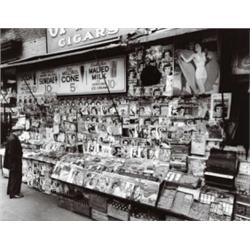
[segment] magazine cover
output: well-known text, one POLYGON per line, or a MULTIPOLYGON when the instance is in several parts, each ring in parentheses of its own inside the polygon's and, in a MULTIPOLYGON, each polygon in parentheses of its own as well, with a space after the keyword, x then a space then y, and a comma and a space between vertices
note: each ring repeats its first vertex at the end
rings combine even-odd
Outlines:
POLYGON ((156 98, 160 97, 161 96, 162 96, 164 90, 164 86, 163 86, 157 85, 159 86, 152 87, 152 96, 156 98))
POLYGON ((147 159, 152 160, 157 160, 159 155, 159 151, 155 148, 148 148, 147 151, 147 159))
POLYGON ((159 112, 161 112, 161 116, 168 117, 169 115, 169 105, 165 104, 166 105, 163 104, 161 105, 160 106, 161 111, 159 112))
POLYGON ((152 111, 152 115, 155 116, 160 116, 161 114, 161 108, 159 104, 154 103, 153 105, 152 103, 152 109, 151 107, 152 111))
POLYGON ((177 191, 174 201, 173 206, 171 210, 177 213, 182 214, 188 216, 192 205, 194 200, 193 197, 193 195, 177 191))
POLYGON ((121 104, 117 107, 119 115, 122 117, 130 116, 129 115, 129 110, 130 112, 129 107, 129 105, 127 104, 121 104))
POLYGON ((123 156, 122 151, 122 146, 118 145, 114 145, 113 147, 112 145, 112 156, 118 157, 122 157, 123 156))
MULTIPOLYGON (((52 173, 51 177, 55 179, 59 179, 59 177, 61 173, 62 167, 60 162, 58 162, 54 168, 52 173)), ((28 170, 29 173, 32 173, 32 169, 30 167, 28 170)))
POLYGON ((59 180, 67 182, 67 180, 68 180, 71 169, 71 166, 67 164, 62 164, 60 173, 59 178, 59 180))
POLYGON ((191 147, 191 154, 197 155, 201 155, 204 156, 206 151, 206 137, 205 133, 202 133, 196 132, 192 134, 191 147))
POLYGON ((71 183, 78 186, 83 186, 83 182, 85 173, 82 167, 72 166, 72 168, 69 175, 67 182, 71 183))
POLYGON ((151 105, 148 103, 141 103, 139 109, 139 115, 142 116, 151 116, 152 114, 151 105))
POLYGON ((151 97, 153 93, 153 88, 151 87, 142 87, 141 94, 142 92, 142 96, 149 97, 151 97))
POLYGON ((170 210, 173 204, 173 202, 175 198, 176 193, 177 191, 173 189, 164 189, 161 194, 157 206, 158 207, 168 210, 170 210))
POLYGON ((91 134, 97 133, 97 128, 96 123, 88 122, 86 123, 84 124, 86 124, 86 128, 88 133, 93 133, 91 134))
POLYGON ((112 183, 108 192, 108 193, 118 197, 125 198, 126 196, 125 192, 125 188, 126 182, 124 181, 122 176, 116 175, 114 174, 113 176, 112 183))
POLYGON ((191 40, 182 44, 183 45, 179 44, 177 48, 175 48, 175 69, 174 82, 179 84, 179 89, 175 94, 181 94, 185 95, 190 94, 197 94, 214 93, 218 92, 220 80, 220 67, 218 61, 218 45, 216 39, 212 38, 208 39, 204 37, 198 40, 194 41, 191 40))
POLYGON ((169 162, 163 162, 155 161, 155 165, 154 163, 155 168, 153 176, 157 179, 157 180, 162 181, 166 178, 168 171, 169 173, 170 166, 169 162))
POLYGON ((102 156, 107 157, 111 157, 112 155, 112 148, 110 144, 108 143, 109 144, 105 143, 101 143, 103 144, 99 144, 99 154, 102 156))
POLYGON ((188 157, 188 173, 198 177, 203 177, 205 168, 206 168, 206 162, 208 158, 207 157, 189 156, 188 157))
POLYGON ((111 188, 113 181, 113 179, 112 174, 106 173, 102 173, 99 177, 99 179, 96 185, 95 190, 105 193, 109 193, 109 191, 111 188))
POLYGON ((147 159, 148 153, 148 148, 146 147, 139 147, 139 154, 140 158, 145 159, 147 159))
POLYGON ((141 203, 153 206, 155 206, 158 195, 159 189, 159 183, 151 181, 141 179, 139 184, 135 186, 132 199, 141 203))
POLYGON ((130 117, 134 117, 138 116, 138 106, 137 102, 131 102, 129 106, 129 115, 130 117))
POLYGON ((66 133, 66 141, 69 146, 75 146, 77 141, 76 134, 77 133, 66 133))
POLYGON ((168 162, 170 161, 171 151, 170 146, 168 145, 164 145, 164 144, 163 142, 160 146, 159 151, 159 160, 164 162, 168 162))
POLYGON ((136 146, 131 146, 130 151, 130 158, 139 158, 139 148, 136 146))
POLYGON ((223 130, 221 126, 216 122, 210 122, 206 124, 206 128, 208 133, 208 140, 218 140, 222 141, 223 139, 223 130))
POLYGON ((155 126, 150 126, 149 131, 149 136, 151 140, 159 140, 160 138, 159 132, 159 128, 155 126))
POLYGON ((84 187, 92 190, 96 190, 96 188, 98 181, 100 177, 100 174, 99 174, 92 172, 86 171, 84 179, 83 184, 84 187))
POLYGON ((211 94, 211 101, 210 114, 210 118, 211 120, 218 119, 229 119, 230 115, 231 107, 231 102, 232 94, 230 93, 225 93, 223 94, 221 93, 211 94))

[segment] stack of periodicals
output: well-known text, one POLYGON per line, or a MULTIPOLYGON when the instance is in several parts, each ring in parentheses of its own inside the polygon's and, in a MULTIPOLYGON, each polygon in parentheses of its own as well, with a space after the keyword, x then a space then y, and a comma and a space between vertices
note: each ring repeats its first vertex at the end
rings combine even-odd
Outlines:
POLYGON ((233 210, 235 197, 234 194, 221 189, 204 187, 205 188, 202 188, 200 197, 199 202, 204 203, 202 204, 207 204, 210 206, 209 211, 209 220, 232 220, 233 210))
POLYGON ((241 194, 246 195, 250 195, 250 162, 244 161, 240 161, 239 165, 239 169, 238 174, 235 180, 235 185, 238 193, 241 194))

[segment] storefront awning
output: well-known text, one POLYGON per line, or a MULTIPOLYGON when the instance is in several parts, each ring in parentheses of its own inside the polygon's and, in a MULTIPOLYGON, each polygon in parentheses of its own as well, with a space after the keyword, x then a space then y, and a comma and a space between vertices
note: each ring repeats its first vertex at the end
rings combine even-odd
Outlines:
POLYGON ((66 58, 68 57, 82 55, 92 52, 98 52, 110 49, 119 48, 117 47, 123 48, 127 46, 127 44, 123 43, 115 43, 99 47, 91 48, 86 48, 79 51, 80 50, 75 51, 57 54, 49 54, 37 56, 19 60, 13 61, 13 62, 0 65, 0 68, 3 69, 30 65, 35 64, 42 63, 58 59, 66 58))
POLYGON ((129 45, 136 44, 141 44, 150 42, 170 37, 172 37, 189 33, 200 31, 206 29, 198 28, 177 28, 167 29, 163 28, 156 31, 150 34, 145 34, 141 35, 134 32, 135 37, 129 37, 131 38, 126 37, 126 39, 122 41, 114 41, 111 45, 110 41, 108 45, 106 40, 106 44, 98 47, 93 47, 93 45, 89 47, 85 47, 77 50, 69 51, 61 53, 46 54, 29 58, 18 60, 8 63, 0 65, 0 69, 4 69, 16 67, 29 65, 41 63, 64 58, 81 55, 93 52, 98 52, 110 49, 119 48, 117 47, 124 48, 129 45))
POLYGON ((173 37, 185 34, 199 31, 206 30, 205 28, 172 28, 170 29, 161 29, 158 31, 147 36, 143 36, 138 38, 132 41, 134 42, 131 43, 145 43, 154 41, 166 38, 173 37))

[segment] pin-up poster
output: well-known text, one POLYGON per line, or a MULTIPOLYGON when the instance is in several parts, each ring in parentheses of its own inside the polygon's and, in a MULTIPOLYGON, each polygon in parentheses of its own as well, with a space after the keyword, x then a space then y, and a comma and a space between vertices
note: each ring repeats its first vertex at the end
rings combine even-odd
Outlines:
POLYGON ((220 79, 220 70, 218 54, 217 42, 216 38, 210 38, 212 39, 194 40, 190 41, 183 44, 179 44, 175 46, 174 82, 177 87, 174 92, 176 92, 175 95, 186 94, 200 94, 217 93, 219 89, 220 79))

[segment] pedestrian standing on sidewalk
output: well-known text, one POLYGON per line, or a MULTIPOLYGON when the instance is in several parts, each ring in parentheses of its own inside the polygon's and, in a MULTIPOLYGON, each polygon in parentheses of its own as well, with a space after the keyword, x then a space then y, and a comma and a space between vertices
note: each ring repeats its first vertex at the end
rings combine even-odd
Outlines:
POLYGON ((7 191, 7 195, 9 195, 11 199, 14 198, 21 198, 24 196, 21 194, 22 172, 22 148, 21 143, 18 137, 19 136, 20 136, 22 131, 22 127, 15 125, 12 129, 12 131, 9 136, 7 141, 5 154, 4 161, 4 168, 9 169, 9 177, 7 191))

